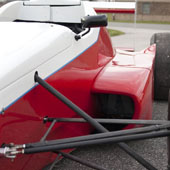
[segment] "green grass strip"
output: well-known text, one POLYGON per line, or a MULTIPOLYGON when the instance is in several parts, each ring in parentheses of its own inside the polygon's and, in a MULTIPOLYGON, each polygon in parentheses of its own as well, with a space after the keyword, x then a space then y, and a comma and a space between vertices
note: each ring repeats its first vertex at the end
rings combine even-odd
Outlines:
POLYGON ((124 32, 118 30, 108 29, 109 34, 112 38, 112 36, 117 36, 125 34, 124 32))

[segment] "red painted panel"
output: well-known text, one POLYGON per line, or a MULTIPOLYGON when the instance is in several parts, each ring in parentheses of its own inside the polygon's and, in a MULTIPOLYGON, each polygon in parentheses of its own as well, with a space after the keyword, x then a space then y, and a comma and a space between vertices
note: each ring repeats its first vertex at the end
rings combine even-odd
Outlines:
POLYGON ((129 14, 127 13, 131 14, 134 14, 135 13, 135 9, 97 9, 96 7, 95 11, 98 13, 124 13, 129 14))
MULTIPOLYGON (((35 142, 39 141, 49 126, 49 124, 42 124, 43 117, 47 116, 52 117, 77 117, 77 115, 69 108, 40 86, 37 86, 6 110, 4 115, 0 115, 0 145, 3 143, 10 143, 21 144, 26 143, 35 142)), ((46 81, 76 104, 90 115, 95 116, 94 104, 93 97, 91 93, 91 87, 95 78, 100 71, 113 57, 113 52, 111 43, 107 32, 105 28, 101 28, 101 29, 98 41, 91 47, 86 50, 86 51, 73 61, 57 72, 48 78, 46 81)), ((40 169, 54 159, 54 154, 48 153, 43 154, 27 155, 18 156, 13 163, 9 159, 3 158, 0 159, 1 168, 7 170, 15 169, 18 170, 35 169, 40 169)), ((47 139, 53 139, 77 136, 89 134, 92 128, 87 124, 81 123, 57 123, 50 134, 47 139)))
MULTIPOLYGON (((152 102, 151 98, 152 80, 152 72, 146 68, 127 68, 127 66, 120 66, 116 65, 111 61, 115 55, 115 51, 113 51, 110 39, 105 28, 101 28, 100 35, 96 43, 73 61, 47 79, 46 81, 76 104, 82 109, 92 116, 96 116, 95 103, 92 92, 105 91, 112 93, 120 93, 132 96, 135 102, 135 117, 145 117, 150 118, 151 109, 144 109, 145 104, 149 107, 152 102), (145 115, 142 115, 147 112, 149 112, 145 115)), ((78 117, 75 113, 43 88, 39 86, 37 86, 6 110, 4 115, 0 115, 0 145, 3 143, 9 143, 13 142, 17 144, 20 144, 39 141, 49 126, 49 124, 43 124, 42 121, 44 116, 55 117, 78 117)), ((5 158, 0 159, 1 168, 7 170, 13 169, 18 170, 40 169, 53 160, 55 155, 50 153, 40 153, 42 154, 28 155, 24 155, 20 156, 13 162, 5 158)), ((50 134, 47 139, 53 139, 84 135, 90 133, 91 128, 88 124, 80 123, 57 123, 50 134)), ((152 53, 147 51, 144 53, 152 53)))
MULTIPOLYGON (((152 117, 153 87, 153 64, 155 55, 155 51, 156 49, 155 45, 152 45, 152 46, 142 52, 136 53, 130 52, 132 53, 126 52, 117 52, 117 53, 114 59, 107 64, 97 77, 92 87, 92 91, 93 93, 97 93, 114 94, 126 95, 132 98, 135 104, 135 112, 133 118, 136 119, 151 119, 152 117)), ((128 126, 127 128, 134 127, 132 126, 128 126)))

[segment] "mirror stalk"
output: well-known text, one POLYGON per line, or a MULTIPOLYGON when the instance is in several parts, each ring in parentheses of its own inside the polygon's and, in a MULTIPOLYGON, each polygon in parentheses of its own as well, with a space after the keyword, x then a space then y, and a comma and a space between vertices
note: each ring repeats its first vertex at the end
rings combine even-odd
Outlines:
POLYGON ((77 42, 80 38, 81 40, 81 36, 82 37, 89 33, 90 32, 90 28, 88 28, 88 30, 82 34, 79 34, 75 35, 75 39, 77 42))

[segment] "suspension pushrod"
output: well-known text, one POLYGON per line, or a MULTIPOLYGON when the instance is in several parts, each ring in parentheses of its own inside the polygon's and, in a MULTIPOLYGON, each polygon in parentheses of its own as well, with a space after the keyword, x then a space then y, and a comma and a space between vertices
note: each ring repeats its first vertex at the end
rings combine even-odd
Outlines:
MULTIPOLYGON (((36 72, 34 77, 35 81, 36 82, 37 82, 43 87, 60 100, 70 108, 74 111, 80 116, 82 117, 89 123, 98 131, 103 133, 108 132, 108 130, 95 120, 91 117, 85 112, 71 101, 59 92, 54 88, 51 86, 45 81, 38 76, 38 72, 36 72)), ((139 155, 132 150, 127 144, 120 142, 122 143, 118 143, 118 146, 122 149, 137 161, 143 165, 146 168, 150 170, 156 170, 152 165, 139 155)))
POLYGON ((89 162, 85 160, 79 158, 73 155, 59 151, 54 152, 57 153, 61 154, 63 157, 64 157, 77 162, 88 167, 98 170, 106 170, 106 169, 91 162, 89 162))
POLYGON ((165 131, 157 132, 150 132, 143 134, 137 134, 133 135, 121 136, 112 138, 97 139, 86 141, 80 141, 68 143, 64 143, 50 146, 50 145, 32 148, 25 148, 24 151, 25 154, 29 154, 43 152, 55 151, 56 150, 70 149, 74 148, 87 146, 92 145, 101 144, 112 143, 132 141, 139 140, 162 137, 165 137, 170 135, 170 130, 163 130, 165 131))
POLYGON ((55 145, 65 143, 75 142, 80 141, 86 141, 94 139, 99 139, 104 138, 115 137, 119 136, 135 134, 140 133, 144 133, 148 132, 161 130, 165 129, 170 128, 170 124, 165 124, 167 125, 154 125, 146 127, 141 127, 133 129, 123 130, 116 131, 103 133, 97 134, 87 135, 85 136, 75 137, 63 139, 52 140, 43 142, 32 143, 26 144, 26 146, 27 148, 32 147, 37 147, 51 145, 55 145))
MULTIPOLYGON (((95 120, 99 123, 105 123, 112 124, 110 123, 117 124, 135 124, 150 125, 157 125, 170 123, 170 121, 160 120, 139 120, 123 119, 108 119, 94 118, 94 120, 95 120)), ((59 118, 45 117, 44 120, 44 122, 53 122, 51 121, 56 120, 58 122, 69 122, 73 123, 71 122, 87 123, 87 121, 81 118, 59 118)))

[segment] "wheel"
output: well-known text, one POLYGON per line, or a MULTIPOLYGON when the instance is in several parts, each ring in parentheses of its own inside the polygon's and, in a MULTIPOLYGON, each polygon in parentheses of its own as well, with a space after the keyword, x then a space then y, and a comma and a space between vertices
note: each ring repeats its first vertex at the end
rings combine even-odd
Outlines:
POLYGON ((154 99, 159 100, 168 100, 168 93, 170 86, 170 33, 156 33, 158 34, 154 34, 151 39, 151 44, 156 44, 156 54, 154 70, 154 99))
MULTIPOLYGON (((170 170, 170 136, 168 136, 167 140, 167 144, 168 148, 167 146, 168 152, 168 163, 167 170, 170 170)), ((170 91, 169 89, 169 93, 168 106, 168 121, 170 121, 170 91)))

